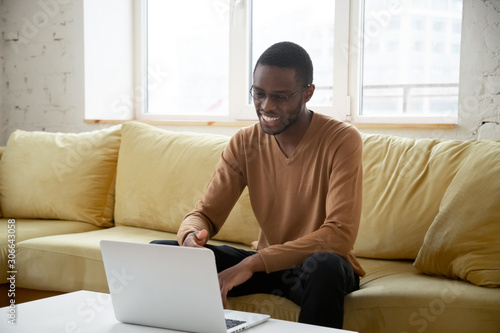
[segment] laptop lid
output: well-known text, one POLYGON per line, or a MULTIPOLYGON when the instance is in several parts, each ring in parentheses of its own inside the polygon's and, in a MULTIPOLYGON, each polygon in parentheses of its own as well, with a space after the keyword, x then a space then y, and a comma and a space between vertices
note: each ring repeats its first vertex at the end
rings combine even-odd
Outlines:
POLYGON ((250 313, 230 311, 239 315, 238 320, 246 321, 245 325, 239 325, 230 330, 226 330, 226 321, 220 293, 214 254, 209 249, 150 244, 143 244, 102 240, 101 249, 113 306, 116 317, 120 322, 194 332, 227 332, 238 331, 266 320, 269 316, 250 313))

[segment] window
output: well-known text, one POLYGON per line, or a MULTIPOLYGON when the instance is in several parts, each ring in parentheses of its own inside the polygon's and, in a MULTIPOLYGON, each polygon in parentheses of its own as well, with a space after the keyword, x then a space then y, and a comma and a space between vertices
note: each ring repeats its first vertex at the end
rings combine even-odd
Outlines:
POLYGON ((361 55, 359 106, 355 121, 360 122, 420 122, 445 123, 456 122, 458 111, 458 97, 460 57, 460 33, 462 10, 456 0, 440 1, 438 6, 436 1, 416 1, 364 0, 364 13, 361 20, 365 38, 364 44, 376 44, 382 52, 374 52, 374 47, 365 47, 361 55), (400 43, 394 43, 395 37, 400 43), (400 22, 398 26, 391 23, 400 22))
POLYGON ((222 2, 201 0, 179 1, 147 0, 147 44, 147 66, 160 69, 163 74, 163 80, 148 80, 147 98, 145 108, 146 113, 155 115, 176 116, 185 116, 187 120, 192 116, 207 118, 227 115, 228 110, 229 64, 229 15, 225 10, 222 2))
POLYGON ((335 54, 335 47, 348 41, 348 1, 314 0, 310 1, 296 0, 209 0, 195 0, 175 2, 160 0, 143 0, 143 19, 145 23, 142 44, 146 52, 138 65, 145 71, 152 68, 164 75, 160 80, 143 75, 144 92, 138 117, 144 119, 209 121, 220 120, 256 120, 255 111, 248 92, 251 85, 252 73, 257 59, 264 50, 274 43, 287 40, 300 44, 309 52, 315 67, 314 80, 316 91, 308 106, 316 111, 345 119, 349 112, 347 96, 347 58, 341 53, 335 54))
POLYGON ((307 48, 315 67, 316 92, 308 107, 315 111, 353 122, 384 123, 455 123, 457 118, 460 56, 462 0, 424 1, 376 0, 203 0, 178 1, 154 0, 106 0, 106 7, 99 0, 86 0, 84 4, 85 82, 86 119, 126 119, 211 122, 224 121, 257 120, 249 93, 256 58, 271 44, 284 40, 293 41, 307 48), (103 30, 114 38, 102 39, 103 30))
POLYGON ((296 42, 307 50, 312 59, 315 70, 314 75, 314 81, 316 89, 310 104, 318 106, 326 106, 333 105, 332 86, 334 82, 333 79, 334 37, 335 24, 334 20, 335 2, 330 0, 315 0, 311 1, 293 0, 270 1, 252 0, 251 63, 253 69, 258 58, 265 50, 269 46, 277 42, 290 40, 296 42))

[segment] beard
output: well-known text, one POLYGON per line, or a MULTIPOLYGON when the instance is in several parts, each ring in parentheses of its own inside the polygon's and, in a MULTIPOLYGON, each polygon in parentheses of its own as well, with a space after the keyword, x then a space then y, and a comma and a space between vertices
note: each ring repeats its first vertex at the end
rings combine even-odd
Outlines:
POLYGON ((268 125, 268 123, 263 119, 261 113, 257 112, 259 120, 260 125, 263 131, 267 134, 275 136, 280 134, 290 127, 295 124, 300 117, 303 110, 301 104, 298 104, 292 111, 284 114, 279 115, 278 123, 273 126, 268 125))

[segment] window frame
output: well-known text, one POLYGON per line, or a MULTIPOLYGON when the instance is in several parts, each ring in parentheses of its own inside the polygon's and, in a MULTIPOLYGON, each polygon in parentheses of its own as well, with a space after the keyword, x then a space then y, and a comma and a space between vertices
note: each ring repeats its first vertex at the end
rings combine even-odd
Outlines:
MULTIPOLYGON (((147 0, 134 0, 134 20, 135 30, 134 41, 136 53, 134 57, 135 61, 135 87, 144 87, 141 94, 135 94, 135 119, 142 121, 235 122, 258 121, 253 104, 248 104, 249 98, 249 90, 251 86, 251 71, 249 61, 251 51, 250 46, 251 33, 250 28, 251 12, 250 14, 251 0, 226 0, 230 10, 229 49, 229 77, 228 98, 229 112, 228 116, 172 115, 150 114, 146 112, 147 108, 147 98, 143 98, 147 91, 148 75, 146 47, 147 43, 146 21, 147 7, 147 0)), ((308 105, 308 107, 316 112, 326 114, 342 120, 348 120, 350 113, 350 99, 348 95, 348 58, 342 51, 340 45, 348 44, 349 34, 349 0, 336 0, 335 9, 334 60, 334 76, 332 84, 334 106, 322 106, 308 105)))
MULTIPOLYGON (((253 105, 240 101, 247 101, 250 80, 248 66, 249 51, 248 8, 250 0, 216 0, 222 3, 228 2, 233 22, 240 22, 238 26, 231 29, 230 39, 231 47, 229 74, 230 78, 229 91, 229 116, 192 116, 167 116, 144 113, 147 101, 144 97, 145 88, 149 77, 158 79, 159 69, 147 67, 145 50, 146 36, 144 27, 145 0, 109 0, 104 8, 99 0, 85 0, 84 8, 85 123, 120 123, 125 121, 134 120, 157 124, 186 125, 245 126, 257 121, 253 105), (113 38, 113 48, 102 36, 103 31, 111 32, 120 38, 113 38), (123 14, 116 15, 117 11, 123 14)), ((327 107, 308 105, 310 109, 350 122, 361 128, 455 128, 459 115, 449 117, 437 116, 418 117, 414 116, 397 117, 393 116, 360 116, 360 103, 362 59, 360 55, 362 48, 362 30, 359 23, 363 16, 364 0, 337 0, 334 56, 334 106, 327 107)))
MULTIPOLYGON (((350 121, 363 127, 370 124, 383 127, 403 127, 408 125, 417 127, 420 125, 434 125, 441 128, 454 128, 458 123, 458 113, 460 112, 459 108, 456 115, 449 116, 445 115, 421 115, 385 115, 369 116, 361 114, 362 81, 363 60, 362 53, 364 45, 363 41, 364 35, 364 28, 363 24, 365 4, 365 0, 351 0, 350 28, 350 40, 353 41, 349 48, 349 57, 351 58, 349 70, 349 75, 350 81, 349 88, 349 92, 351 96, 351 114, 350 121)), ((458 84, 460 88, 460 80, 458 84)))

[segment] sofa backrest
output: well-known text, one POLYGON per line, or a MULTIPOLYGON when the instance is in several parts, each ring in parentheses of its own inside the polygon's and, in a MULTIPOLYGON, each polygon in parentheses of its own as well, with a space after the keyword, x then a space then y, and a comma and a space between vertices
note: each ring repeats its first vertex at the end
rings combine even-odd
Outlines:
POLYGON ((362 134, 364 143, 363 162, 364 175, 363 206, 359 232, 355 246, 355 251, 358 256, 371 258, 394 259, 415 259, 429 227, 438 213, 441 201, 449 185, 467 157, 473 142, 430 139, 409 139, 386 135, 372 135, 362 134))
POLYGON ((3 216, 8 218, 55 219, 88 222, 103 228, 113 226, 113 217, 116 165, 120 143, 120 126, 114 126, 109 128, 85 133, 52 133, 40 131, 28 131, 16 130, 10 136, 0 162, 0 204, 3 216))
MULTIPOLYGON (((204 189, 212 176, 220 157, 221 153, 228 143, 229 137, 210 134, 202 134, 168 131, 137 122, 129 122, 122 125, 122 140, 119 153, 117 169, 115 213, 115 225, 124 225, 165 231, 176 233, 186 214, 193 210, 204 189)), ((247 190, 245 190, 224 225, 215 238, 249 245, 258 238, 259 228, 251 208, 247 190)))
MULTIPOLYGON (((213 172, 222 152, 230 138, 226 136, 167 131, 143 123, 129 122, 121 126, 90 133, 72 134, 31 133, 19 131, 9 141, 6 149, 0 146, 0 206, 5 216, 16 218, 44 218, 77 220, 96 224, 100 226, 125 225, 175 233, 186 214, 194 208, 213 172), (116 195, 114 188, 116 170, 116 195), (81 200, 82 196, 93 200, 81 200), (63 202, 60 193, 65 193, 63 202)), ((363 162, 364 175, 362 216, 358 237, 354 247, 358 256, 371 258, 394 259, 415 259, 424 241, 427 231, 440 211, 443 196, 479 141, 463 141, 424 139, 409 139, 386 135, 362 135, 364 143, 363 162)), ((251 207, 247 189, 245 190, 216 238, 222 240, 250 244, 258 238, 259 228, 251 207)), ((482 158, 476 154, 474 158, 482 158)))

